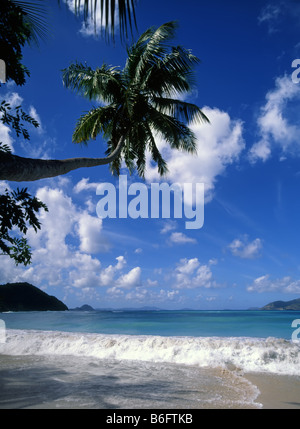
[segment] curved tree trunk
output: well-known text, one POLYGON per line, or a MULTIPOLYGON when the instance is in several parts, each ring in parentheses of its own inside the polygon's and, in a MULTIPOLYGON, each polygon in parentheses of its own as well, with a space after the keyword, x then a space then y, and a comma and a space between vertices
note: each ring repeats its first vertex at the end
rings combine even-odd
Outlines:
POLYGON ((0 180, 14 181, 18 182, 27 181, 34 181, 46 178, 54 177, 62 175, 79 168, 88 167, 93 167, 108 164, 118 157, 122 149, 125 138, 122 137, 114 151, 107 158, 74 158, 59 160, 48 160, 27 158, 21 157, 8 153, 0 152, 0 180))

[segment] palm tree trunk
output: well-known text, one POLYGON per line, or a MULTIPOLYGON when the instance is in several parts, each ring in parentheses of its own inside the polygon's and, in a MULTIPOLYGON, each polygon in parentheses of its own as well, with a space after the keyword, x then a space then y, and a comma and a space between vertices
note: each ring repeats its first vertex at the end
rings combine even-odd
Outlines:
POLYGON ((125 138, 122 137, 115 149, 108 157, 102 158, 74 158, 59 160, 49 160, 26 158, 17 156, 10 153, 0 152, 0 180, 14 181, 18 182, 29 181, 34 181, 46 178, 54 177, 62 175, 74 170, 85 167, 93 167, 108 164, 118 157, 124 144, 125 138))

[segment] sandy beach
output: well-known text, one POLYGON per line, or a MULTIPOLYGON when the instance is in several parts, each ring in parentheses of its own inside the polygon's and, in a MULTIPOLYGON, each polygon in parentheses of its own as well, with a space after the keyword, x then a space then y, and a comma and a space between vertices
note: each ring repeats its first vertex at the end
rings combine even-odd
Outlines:
POLYGON ((264 373, 244 373, 235 375, 231 371, 225 370, 218 371, 206 369, 202 370, 195 369, 193 380, 187 380, 188 368, 177 366, 169 367, 168 377, 173 383, 162 382, 161 378, 166 368, 160 365, 143 367, 140 363, 113 363, 101 365, 91 361, 89 365, 84 367, 81 373, 75 372, 74 361, 69 357, 49 360, 49 358, 28 356, 21 357, 1 356, 0 367, 0 408, 51 408, 120 408, 157 409, 161 408, 212 409, 300 409, 300 377, 287 376, 264 373), (140 372, 144 383, 137 383, 136 375, 140 372), (254 402, 242 402, 251 393, 254 402), (181 372, 181 376, 175 381, 175 372, 181 372), (255 391, 257 387, 260 393, 257 397, 255 391), (153 372, 153 368, 157 368, 157 373, 153 372), (115 372, 121 364, 120 371, 115 372), (210 392, 209 397, 204 391, 210 392), (154 390, 159 395, 154 395, 154 390))
POLYGON ((140 335, 108 335, 89 333, 9 329, 7 333, 6 341, 0 348, 0 408, 37 408, 146 409, 300 409, 300 403, 299 346, 283 339, 271 338, 265 339, 225 337, 187 337, 140 335))
POLYGON ((264 409, 300 409, 300 376, 293 376, 279 375, 260 373, 252 373, 250 374, 244 374, 244 377, 248 379, 252 383, 258 387, 260 394, 255 401, 262 404, 264 409))

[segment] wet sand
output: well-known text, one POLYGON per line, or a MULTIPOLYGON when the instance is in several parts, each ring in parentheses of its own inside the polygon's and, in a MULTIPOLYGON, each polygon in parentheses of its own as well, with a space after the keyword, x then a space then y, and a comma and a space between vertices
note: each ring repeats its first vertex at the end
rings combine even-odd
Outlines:
POLYGON ((300 409, 300 376, 286 376, 263 373, 237 373, 235 367, 230 370, 195 369, 190 373, 191 368, 183 366, 143 364, 131 362, 101 362, 92 360, 87 363, 83 360, 67 357, 63 358, 36 356, 10 356, 0 355, 0 408, 141 408, 167 408, 212 409, 250 409, 300 409), (81 365, 78 372, 78 360, 81 365))
POLYGON ((264 409, 300 409, 300 376, 295 376, 277 375, 261 373, 253 373, 249 374, 244 374, 245 378, 258 387, 260 394, 256 399, 256 401, 262 404, 264 409))

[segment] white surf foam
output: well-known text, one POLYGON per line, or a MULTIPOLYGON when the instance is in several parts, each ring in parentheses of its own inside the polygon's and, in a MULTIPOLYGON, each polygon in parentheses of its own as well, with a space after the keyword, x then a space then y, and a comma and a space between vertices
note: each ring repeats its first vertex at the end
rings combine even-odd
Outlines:
POLYGON ((53 331, 7 330, 5 343, 0 345, 0 353, 8 355, 64 355, 94 357, 100 359, 108 359, 171 363, 215 368, 220 367, 228 368, 234 366, 246 372, 257 371, 289 375, 300 375, 300 345, 287 340, 274 338, 260 339, 256 338, 218 337, 170 337, 148 336, 112 335, 61 332, 53 331))

